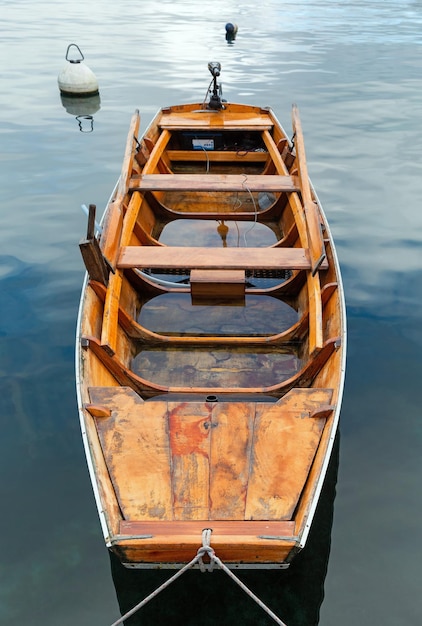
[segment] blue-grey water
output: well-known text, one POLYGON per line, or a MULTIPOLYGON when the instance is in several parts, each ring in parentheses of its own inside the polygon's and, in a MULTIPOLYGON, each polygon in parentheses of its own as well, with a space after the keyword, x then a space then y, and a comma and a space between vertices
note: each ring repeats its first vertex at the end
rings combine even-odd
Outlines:
MULTIPOLYGON (((0 0, 0 172, 1 190, 0 273, 0 500, 0 623, 10 626, 107 626, 134 604, 165 579, 168 574, 121 572, 104 547, 83 453, 75 401, 73 356, 75 324, 83 271, 78 245, 87 228, 80 205, 94 203, 102 209, 118 175, 131 113, 139 106, 143 129, 160 106, 185 101, 202 101, 209 81, 207 62, 221 61, 224 96, 229 100, 271 106, 288 129, 292 102, 300 107, 311 176, 330 222, 342 268, 348 311, 349 342, 347 375, 338 449, 308 547, 289 572, 239 574, 289 626, 421 625, 422 621, 421 475, 422 425, 421 403, 422 131, 422 2, 406 0, 269 0, 237 2, 230 0, 120 0, 36 0, 0 0), (70 43, 77 43, 100 84, 101 108, 94 114, 93 132, 80 132, 75 110, 65 110, 56 84, 70 43), (225 39, 225 22, 237 22, 239 35, 230 46, 225 39)), ((208 575, 192 571, 140 612, 137 624, 271 624, 271 620, 219 571, 208 575)))

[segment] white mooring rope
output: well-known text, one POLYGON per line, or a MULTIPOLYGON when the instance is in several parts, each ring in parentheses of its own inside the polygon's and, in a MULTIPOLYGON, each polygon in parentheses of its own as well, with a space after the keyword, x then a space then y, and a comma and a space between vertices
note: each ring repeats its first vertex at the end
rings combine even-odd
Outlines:
POLYGON ((239 587, 251 598, 280 626, 285 626, 287 625, 265 605, 216 555, 210 544, 212 529, 204 529, 202 532, 202 545, 198 550, 196 556, 188 563, 154 591, 110 626, 118 626, 144 606, 188 570, 198 563, 201 572, 209 571, 213 571, 214 565, 216 565, 238 584, 239 587), (206 554, 210 559, 210 563, 204 563, 203 558, 206 554))

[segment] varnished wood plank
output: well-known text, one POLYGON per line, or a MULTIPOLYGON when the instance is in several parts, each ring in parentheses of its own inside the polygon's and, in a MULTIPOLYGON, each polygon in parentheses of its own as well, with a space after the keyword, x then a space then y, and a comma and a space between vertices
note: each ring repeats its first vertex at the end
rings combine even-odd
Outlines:
POLYGON ((226 299, 244 299, 246 278, 244 270, 192 270, 190 274, 190 283, 192 299, 199 298, 209 298, 216 297, 226 299))
POLYGON ((90 279, 100 282, 107 286, 108 280, 109 270, 106 264, 97 239, 94 237, 91 239, 81 240, 79 244, 80 250, 84 261, 85 267, 89 275, 90 279))
POLYGON ((200 521, 146 522, 130 522, 122 521, 120 525, 120 535, 114 540, 114 544, 127 561, 134 560, 141 560, 145 562, 155 562, 157 549, 162 556, 162 562, 187 562, 202 544, 202 529, 211 528, 211 546, 215 549, 216 553, 224 562, 277 563, 282 562, 294 547, 297 540, 295 533, 295 523, 291 521, 274 522, 256 521, 201 520, 200 521), (137 536, 144 537, 137 540, 137 536))
POLYGON ((302 411, 286 411, 281 405, 270 408, 255 419, 255 425, 251 468, 246 507, 245 518, 268 520, 291 518, 303 488, 323 430, 325 419, 305 417, 302 411))
POLYGON ((110 417, 111 415, 111 409, 108 407, 99 405, 89 404, 85 404, 84 409, 89 412, 91 416, 98 417, 110 417))
POLYGON ((120 507, 125 518, 139 520, 172 519, 172 497, 170 485, 170 458, 168 438, 166 427, 167 403, 159 401, 152 403, 144 403, 142 399, 129 388, 90 388, 90 395, 93 403, 107 406, 111 411, 111 417, 96 417, 96 424, 103 452, 120 507))
POLYGON ((168 535, 181 536, 200 535, 203 529, 208 528, 212 528, 212 536, 223 535, 238 535, 240 536, 245 535, 261 537, 275 536, 279 537, 290 538, 294 537, 295 529, 295 523, 292 521, 276 521, 226 520, 201 520, 181 521, 177 520, 171 521, 155 521, 121 520, 119 532, 122 535, 168 535))
POLYGON ((179 130, 188 130, 192 128, 196 130, 228 130, 232 129, 235 130, 241 129, 245 131, 250 130, 256 130, 271 129, 273 125, 269 115, 263 115, 248 113, 224 111, 211 111, 204 110, 200 111, 184 111, 180 113, 174 111, 164 114, 160 121, 160 126, 162 129, 179 130))
POLYGON ((255 403, 237 403, 219 402, 214 405, 212 417, 211 443, 210 496, 211 509, 210 514, 211 520, 236 519, 243 519, 245 510, 247 489, 249 474, 250 455, 255 413, 255 403))
MULTIPOLYGON (((122 270, 117 270, 110 278, 105 300, 101 336, 101 343, 112 355, 116 351, 117 343, 118 324, 120 293, 122 285, 122 270)), ((139 193, 134 193, 132 196, 125 214, 123 222, 120 245, 127 245, 129 244, 141 205, 143 199, 139 193)))
POLYGON ((112 201, 109 205, 105 217, 100 245, 102 254, 107 260, 113 268, 115 267, 120 245, 120 236, 123 220, 123 212, 121 202, 112 201))
POLYGON ((293 128, 295 135, 296 159, 300 181, 300 185, 302 194, 302 199, 305 212, 308 231, 310 252, 311 256, 313 274, 318 270, 323 259, 325 259, 325 253, 320 220, 317 203, 313 199, 308 174, 303 133, 298 108, 293 105, 292 114, 293 128))
MULTIPOLYGON (((322 239, 321 228, 316 226, 315 221, 317 214, 317 207, 308 201, 308 210, 302 205, 303 195, 301 199, 297 193, 289 194, 288 201, 293 214, 301 246, 307 249, 313 245, 312 260, 311 265, 313 269, 327 269, 328 265, 327 260, 321 250, 321 256, 316 262, 315 258, 318 253, 315 248, 322 239), (311 222, 312 229, 308 222, 308 217, 311 222)), ((309 315, 309 355, 314 355, 323 347, 322 308, 319 274, 315 271, 307 275, 307 280, 309 315)), ((301 190, 305 185, 305 198, 311 197, 310 184, 306 164, 306 157, 304 149, 304 143, 297 111, 294 107, 293 114, 294 126, 297 121, 299 135, 297 148, 298 154, 297 159, 302 165, 300 172, 300 184, 301 190)), ((272 138, 264 131, 263 136, 267 146, 276 159, 278 171, 287 174, 288 170, 282 159, 277 157, 272 138)))
POLYGON ((309 309, 309 352, 311 356, 315 354, 322 349, 323 343, 322 302, 320 288, 320 277, 318 272, 314 274, 308 271, 307 278, 309 309))
MULTIPOLYGON (((162 152, 160 158, 157 163, 157 166, 160 173, 172 173, 170 168, 167 164, 163 158, 164 154, 164 152, 162 152)), ((154 143, 149 137, 145 136, 144 139, 145 144, 150 153, 151 154, 154 148, 154 143)))
POLYGON ((128 188, 129 179, 132 173, 135 152, 136 150, 136 138, 139 132, 140 120, 139 110, 136 110, 133 115, 131 121, 128 133, 124 156, 121 171, 116 197, 117 201, 121 201, 127 192, 128 188))
POLYGON ((130 189, 141 191, 213 191, 217 192, 232 191, 256 191, 291 192, 298 191, 298 186, 290 175, 255 175, 249 174, 245 175, 227 174, 146 174, 131 178, 130 189))
POLYGON ((260 269, 264 270, 279 269, 310 269, 310 260, 306 249, 298 248, 211 248, 164 246, 127 246, 122 248, 118 264, 118 268, 129 268, 133 267, 162 269, 174 267, 198 269, 233 270, 260 269))
POLYGON ((120 237, 123 220, 123 201, 128 189, 130 177, 132 175, 136 145, 135 139, 139 131, 140 119, 139 111, 137 109, 132 117, 126 142, 125 151, 120 176, 115 194, 108 207, 104 223, 101 241, 102 253, 109 263, 114 267, 120 243, 120 237))
POLYGON ((209 466, 211 421, 210 412, 205 403, 186 403, 168 402, 168 429, 170 441, 172 472, 173 510, 174 519, 207 519, 209 514, 209 466))
MULTIPOLYGON (((312 412, 321 405, 328 404, 331 400, 333 393, 333 389, 319 388, 293 388, 282 398, 277 401, 277 405, 281 407, 285 410, 296 411, 310 413, 312 412)), ((258 407, 257 411, 260 411, 259 406, 258 407)))
MULTIPOLYGON (((150 156, 143 170, 143 174, 151 174, 157 170, 158 165, 162 158, 163 153, 171 137, 171 133, 167 130, 163 130, 151 151, 150 156)), ((131 180, 130 187, 133 185, 131 180)), ((161 176, 162 174, 157 175, 161 176)))
MULTIPOLYGON (((158 563, 186 563, 190 561, 202 544, 200 535, 186 537, 181 541, 175 541, 175 535, 162 535, 157 538, 135 539, 119 539, 113 542, 113 547, 118 553, 123 562, 158 563)), ((225 563, 283 563, 295 546, 295 540, 274 540, 260 539, 243 535, 229 535, 231 536, 214 537, 211 544, 219 558, 225 563)))
POLYGON ((217 150, 204 152, 203 150, 166 150, 167 155, 171 161, 219 162, 233 162, 237 163, 242 162, 256 162, 261 163, 266 161, 268 157, 267 152, 261 152, 255 151, 247 152, 223 151, 217 150))
POLYGON ((102 326, 101 339, 101 345, 112 354, 116 353, 117 345, 118 317, 119 305, 119 301, 122 282, 122 272, 118 271, 110 276, 108 288, 106 294, 102 326))
POLYGON ((281 175, 285 175, 285 171, 286 167, 279 150, 269 132, 270 131, 264 131, 262 134, 263 139, 267 149, 271 157, 272 162, 274 165, 278 174, 281 175))

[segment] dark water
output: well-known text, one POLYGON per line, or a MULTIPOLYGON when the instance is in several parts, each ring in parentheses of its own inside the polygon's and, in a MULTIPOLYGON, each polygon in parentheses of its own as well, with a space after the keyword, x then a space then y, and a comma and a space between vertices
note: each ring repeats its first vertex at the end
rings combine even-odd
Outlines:
MULTIPOLYGON (((288 129, 292 102, 299 104, 305 134, 310 173, 331 225, 342 267, 348 309, 349 337, 347 380, 340 430, 337 482, 336 458, 308 548, 289 572, 241 573, 245 581, 291 626, 416 625, 422 624, 420 528, 422 523, 421 476, 422 421, 419 396, 421 367, 422 119, 421 42, 422 2, 406 0, 351 1, 317 0, 242 2, 216 0, 91 2, 0 0, 1 29, 0 152, 1 165, 0 332, 1 499, 0 622, 12 626, 107 626, 120 616, 116 588, 123 608, 128 608, 167 576, 162 573, 121 572, 105 550, 84 459, 76 409, 73 356, 75 322, 83 271, 77 243, 85 235, 86 219, 79 208, 82 203, 103 207, 118 175, 130 114, 139 106, 143 129, 159 106, 186 100, 203 100, 208 82, 207 62, 221 61, 224 96, 230 100, 271 106, 288 129), (66 48, 76 41, 100 83, 101 107, 94 115, 94 132, 79 132, 75 111, 67 112, 60 99, 56 79, 65 62, 66 48), (223 25, 229 20, 239 24, 237 40, 228 46, 223 25)), ((270 620, 220 572, 205 574, 191 572, 141 612, 139 624, 271 624, 270 620)))

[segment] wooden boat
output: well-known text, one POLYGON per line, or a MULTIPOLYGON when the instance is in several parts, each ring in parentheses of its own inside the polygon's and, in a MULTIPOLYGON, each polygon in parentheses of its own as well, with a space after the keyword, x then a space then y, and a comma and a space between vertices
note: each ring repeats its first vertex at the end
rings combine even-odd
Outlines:
POLYGON ((87 237, 80 245, 87 271, 80 306, 76 347, 77 392, 83 440, 105 541, 125 566, 180 568, 192 559, 200 545, 204 530, 209 529, 213 551, 230 568, 284 568, 305 544, 326 473, 339 418, 345 367, 345 311, 339 266, 327 221, 308 176, 302 130, 297 108, 293 107, 293 138, 291 142, 271 109, 224 102, 217 89, 218 64, 210 64, 213 85, 209 102, 170 106, 159 111, 140 139, 138 111, 132 117, 120 176, 97 233, 91 205, 87 237))

